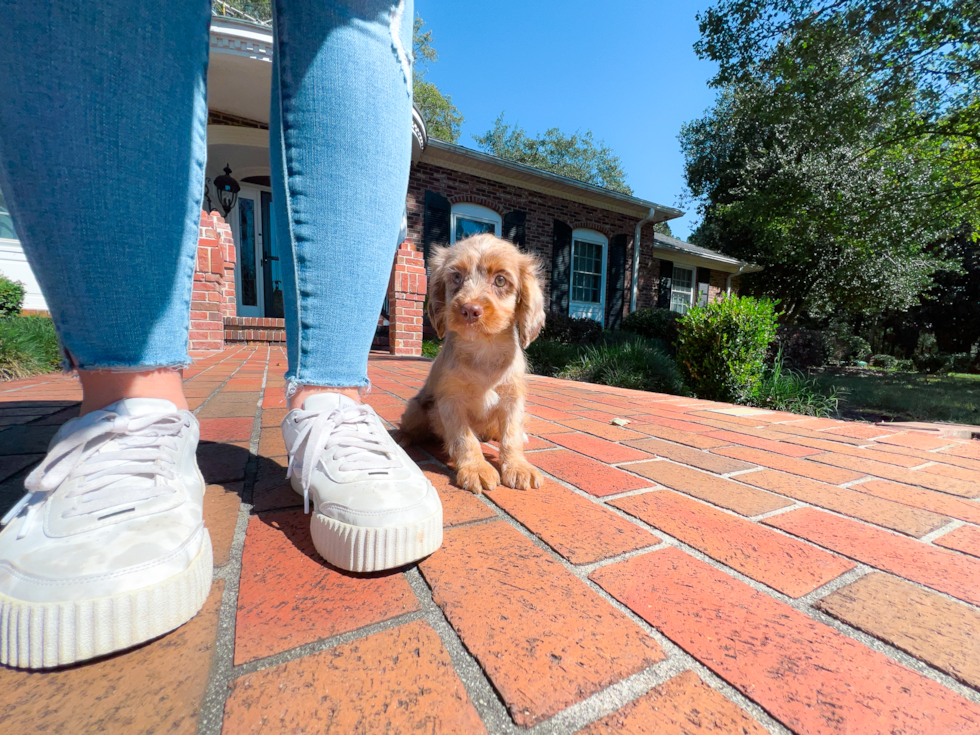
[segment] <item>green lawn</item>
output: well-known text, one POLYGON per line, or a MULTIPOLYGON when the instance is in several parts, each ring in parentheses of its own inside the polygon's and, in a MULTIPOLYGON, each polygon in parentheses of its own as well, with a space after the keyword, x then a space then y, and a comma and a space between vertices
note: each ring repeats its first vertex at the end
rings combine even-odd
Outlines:
POLYGON ((820 386, 837 388, 840 399, 839 409, 843 417, 868 420, 923 421, 936 421, 980 425, 980 375, 956 374, 941 376, 873 370, 847 369, 843 370, 825 370, 814 375, 820 386))

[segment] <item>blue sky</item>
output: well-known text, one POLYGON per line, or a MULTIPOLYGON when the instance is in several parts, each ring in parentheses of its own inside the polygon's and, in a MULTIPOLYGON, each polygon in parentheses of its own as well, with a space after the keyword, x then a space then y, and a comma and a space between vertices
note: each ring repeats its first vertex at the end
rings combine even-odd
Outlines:
MULTIPOLYGON (((713 101, 716 92, 706 85, 716 66, 697 57, 691 47, 699 36, 695 14, 713 4, 707 0, 588 2, 584 1, 486 0, 482 2, 438 2, 434 0, 416 0, 415 9, 432 31, 439 62, 430 66, 429 79, 450 96, 465 117, 460 144, 476 148, 472 135, 485 133, 502 110, 508 122, 518 123, 532 135, 555 125, 567 133, 590 129, 619 155, 635 195, 668 206, 676 206, 684 185, 683 162, 677 138, 682 123, 700 117, 713 101)), ((686 238, 695 222, 691 213, 670 223, 675 236, 686 238)))

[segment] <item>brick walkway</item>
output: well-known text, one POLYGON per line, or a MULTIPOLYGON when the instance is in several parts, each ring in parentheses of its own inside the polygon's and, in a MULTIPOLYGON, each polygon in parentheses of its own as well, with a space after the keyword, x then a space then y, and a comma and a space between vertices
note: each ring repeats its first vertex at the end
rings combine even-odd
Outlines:
MULTIPOLYGON (((215 547, 216 578, 211 598, 191 624, 135 650, 72 668, 36 674, 0 668, 0 720, 3 732, 124 733, 447 733, 531 731, 535 733, 980 733, 980 444, 879 428, 547 379, 532 378, 529 459, 549 475, 542 490, 524 493, 502 488, 478 498, 459 489, 438 447, 411 450, 444 498, 445 547, 417 567, 357 577, 328 568, 314 553, 299 498, 284 483, 285 450, 277 427, 284 413, 280 378, 286 363, 280 348, 237 348, 205 360, 188 372, 187 393, 202 423, 201 467, 207 479, 206 518, 215 547), (630 418, 624 429, 610 424, 614 417, 630 418)), ((70 377, 50 376, 0 385, 0 514, 21 495, 22 480, 59 424, 75 414, 80 391, 70 377)), ((371 361, 372 404, 393 426, 424 378, 428 362, 376 355, 371 361)))

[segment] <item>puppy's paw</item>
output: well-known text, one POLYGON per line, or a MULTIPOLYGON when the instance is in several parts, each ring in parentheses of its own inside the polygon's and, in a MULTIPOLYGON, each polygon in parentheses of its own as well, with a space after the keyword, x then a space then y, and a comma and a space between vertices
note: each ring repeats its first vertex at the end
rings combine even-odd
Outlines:
POLYGON ((485 490, 494 490, 500 483, 500 476, 495 468, 485 461, 481 461, 459 466, 456 472, 457 482, 462 488, 479 495, 485 490))
POLYGON ((538 489, 542 484, 544 478, 539 470, 526 461, 518 461, 503 464, 502 485, 520 490, 538 489))

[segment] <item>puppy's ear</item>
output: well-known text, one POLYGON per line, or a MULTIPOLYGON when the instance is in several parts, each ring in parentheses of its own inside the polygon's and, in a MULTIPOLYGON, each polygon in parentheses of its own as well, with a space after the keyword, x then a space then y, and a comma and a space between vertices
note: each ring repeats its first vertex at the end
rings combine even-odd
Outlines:
POLYGON ((530 255, 522 254, 520 268, 520 284, 516 312, 516 321, 520 338, 521 347, 526 348, 536 339, 545 323, 544 299, 539 281, 540 265, 536 258, 530 255))
POLYGON ((446 331, 446 291, 447 287, 445 279, 447 275, 446 263, 449 255, 449 248, 435 246, 430 254, 429 263, 430 267, 427 288, 428 298, 427 311, 431 324, 436 331, 439 339, 443 339, 446 331))

